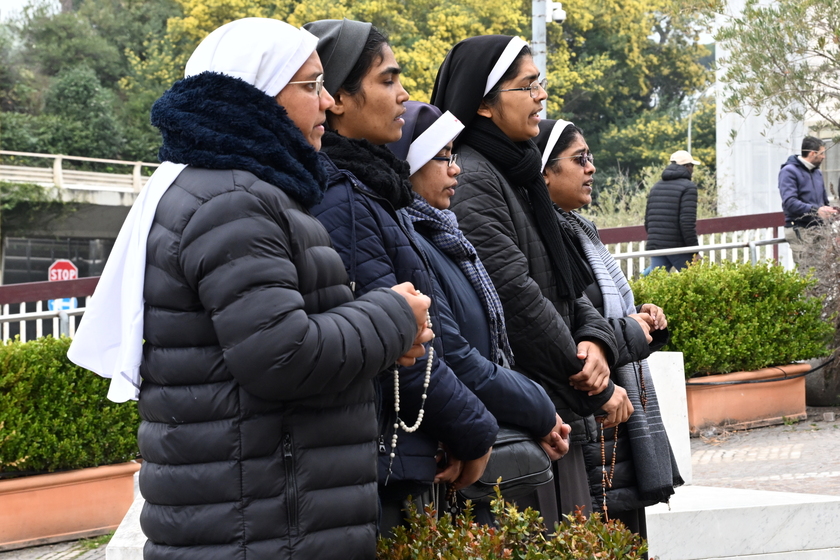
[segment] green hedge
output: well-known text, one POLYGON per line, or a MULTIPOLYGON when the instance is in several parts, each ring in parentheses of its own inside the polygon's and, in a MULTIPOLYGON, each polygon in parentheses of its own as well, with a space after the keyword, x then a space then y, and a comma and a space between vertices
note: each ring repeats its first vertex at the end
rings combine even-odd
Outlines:
POLYGON ((0 474, 48 472, 117 463, 134 459, 138 453, 136 437, 139 420, 136 402, 117 404, 106 399, 109 381, 71 363, 66 356, 71 340, 46 337, 34 341, 26 342, 15 341, 0 345, 0 474))
POLYGON ((753 370, 828 355, 828 344, 833 334, 833 327, 821 317, 822 299, 807 296, 806 292, 815 282, 774 263, 749 264, 726 261, 717 264, 704 261, 693 264, 679 273, 667 273, 664 268, 656 269, 649 275, 632 282, 636 303, 651 302, 663 308, 668 318, 671 340, 664 349, 683 352, 687 378, 696 373, 722 373, 753 370))

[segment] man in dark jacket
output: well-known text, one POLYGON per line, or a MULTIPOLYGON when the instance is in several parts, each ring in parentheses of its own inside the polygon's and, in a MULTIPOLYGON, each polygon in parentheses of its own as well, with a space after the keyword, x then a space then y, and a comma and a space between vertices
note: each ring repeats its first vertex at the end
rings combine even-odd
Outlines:
POLYGON ((814 137, 807 136, 803 139, 800 156, 791 155, 781 168, 778 183, 785 219, 785 237, 789 244, 794 261, 802 272, 806 273, 808 269, 807 246, 816 241, 818 226, 831 215, 836 214, 837 210, 829 205, 822 174, 819 168, 825 157, 826 148, 823 141, 814 137))
MULTIPOLYGON (((690 153, 684 150, 680 150, 671 155, 669 166, 662 172, 662 179, 653 186, 648 196, 645 217, 645 227, 647 234, 646 249, 653 250, 695 246, 698 242, 696 230, 697 186, 691 181, 694 166, 701 163, 693 158, 690 153)), ((686 267, 694 257, 694 252, 651 257, 651 265, 641 274, 648 275, 654 268, 663 267, 670 270, 672 266, 678 271, 686 267)))

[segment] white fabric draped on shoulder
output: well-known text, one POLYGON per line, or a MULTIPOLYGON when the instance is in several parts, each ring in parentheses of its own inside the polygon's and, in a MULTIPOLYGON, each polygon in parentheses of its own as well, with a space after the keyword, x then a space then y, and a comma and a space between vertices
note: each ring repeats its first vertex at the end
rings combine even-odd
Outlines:
MULTIPOLYGON (((108 398, 116 403, 138 399, 141 380, 139 370, 142 358, 144 302, 143 298, 147 240, 159 201, 186 165, 164 162, 153 175, 138 197, 121 229, 94 294, 89 301, 83 318, 68 352, 69 359, 76 364, 111 380, 108 398)), ((215 30, 199 44, 187 64, 186 77, 210 71, 242 79, 274 98, 278 94, 316 49, 318 39, 310 33, 278 20, 259 18, 246 18, 231 22, 215 30)))

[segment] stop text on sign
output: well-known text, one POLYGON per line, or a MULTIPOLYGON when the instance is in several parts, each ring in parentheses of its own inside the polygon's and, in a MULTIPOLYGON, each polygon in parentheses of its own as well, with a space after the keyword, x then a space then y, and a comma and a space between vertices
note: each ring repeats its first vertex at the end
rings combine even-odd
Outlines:
POLYGON ((78 268, 70 260, 62 259, 54 262, 48 269, 48 281, 60 281, 78 279, 78 268))

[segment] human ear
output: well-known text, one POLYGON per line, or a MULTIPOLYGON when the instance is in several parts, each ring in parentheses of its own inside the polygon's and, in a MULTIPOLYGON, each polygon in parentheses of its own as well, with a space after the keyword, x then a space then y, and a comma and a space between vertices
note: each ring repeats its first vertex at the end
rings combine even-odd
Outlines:
POLYGON ((489 106, 483 101, 482 101, 479 108, 477 112, 478 115, 488 118, 492 118, 492 112, 489 106))
POLYGON ((334 104, 330 111, 333 115, 340 116, 346 112, 347 108, 347 102, 349 95, 343 89, 339 89, 333 96, 334 100, 334 104))

